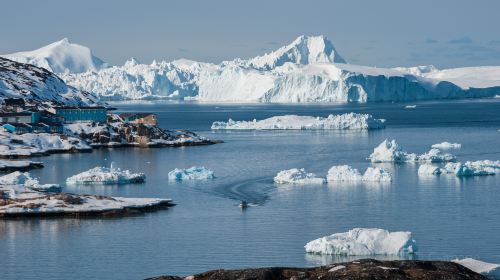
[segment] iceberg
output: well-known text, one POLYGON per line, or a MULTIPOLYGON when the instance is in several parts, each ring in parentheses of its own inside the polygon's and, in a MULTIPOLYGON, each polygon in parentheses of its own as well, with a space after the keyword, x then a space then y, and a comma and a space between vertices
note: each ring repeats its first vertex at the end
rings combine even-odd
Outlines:
POLYGON ((413 153, 409 153, 403 150, 395 140, 390 140, 386 139, 380 144, 375 148, 372 154, 368 157, 373 163, 392 162, 409 162, 417 160, 417 155, 413 153))
POLYGON ((115 168, 113 162, 109 168, 105 167, 96 167, 84 172, 75 175, 67 178, 66 183, 70 185, 81 184, 101 184, 105 185, 110 184, 118 184, 139 183, 143 183, 145 180, 145 173, 133 173, 128 170, 122 170, 119 168, 115 168))
POLYGON ((438 167, 431 164, 421 164, 418 170, 418 175, 422 176, 433 175, 437 175, 442 173, 442 172, 441 168, 438 167))
POLYGON ((93 58, 89 55, 75 55, 75 60, 85 62, 85 67, 72 68, 66 63, 56 69, 54 65, 39 64, 55 71, 69 70, 59 74, 66 83, 82 90, 95 93, 103 99, 119 100, 138 99, 161 99, 194 100, 205 102, 259 102, 290 103, 333 102, 388 102, 467 98, 493 97, 497 94, 500 84, 498 77, 500 67, 491 67, 439 70, 429 67, 387 69, 348 64, 337 51, 330 40, 323 36, 300 36, 289 44, 269 53, 249 59, 236 59, 222 62, 218 64, 197 62, 184 59, 170 62, 162 61, 154 61, 150 64, 142 64, 133 59, 120 66, 107 67, 99 63, 90 64, 93 58))
POLYGON ((274 178, 274 182, 280 184, 298 184, 302 185, 311 184, 321 184, 325 183, 325 179, 317 177, 314 173, 307 173, 304 168, 300 169, 294 168, 293 169, 285 170, 278 172, 274 178))
POLYGON ((447 142, 446 141, 441 143, 435 144, 434 144, 430 147, 443 150, 454 149, 459 149, 461 148, 461 144, 457 143, 453 143, 447 142))
POLYGON ((60 191, 61 187, 57 184, 40 184, 37 178, 32 178, 28 172, 22 172, 16 171, 9 174, 0 177, 0 185, 20 185, 26 188, 39 191, 54 192, 60 191))
POLYGON ((500 173, 500 161, 483 160, 481 161, 468 161, 464 163, 458 162, 454 163, 452 162, 445 165, 443 169, 443 173, 453 174, 460 177, 467 176, 478 176, 491 175, 495 175, 500 173))
POLYGON ((361 175, 360 171, 348 165, 343 165, 339 166, 332 166, 329 170, 327 176, 327 182, 344 181, 357 181, 380 182, 384 181, 388 182, 392 181, 392 175, 387 171, 381 168, 375 167, 368 167, 363 175, 361 175))
POLYGON ((454 155, 447 153, 443 153, 440 149, 433 148, 427 152, 421 155, 417 155, 414 153, 409 153, 402 149, 401 147, 394 139, 392 140, 385 139, 381 144, 375 148, 373 152, 368 158, 371 162, 375 163, 390 162, 446 162, 455 161, 456 157, 454 155))
POLYGON ((500 267, 500 264, 497 264, 485 262, 471 258, 466 258, 462 259, 457 259, 451 260, 451 261, 459 264, 466 267, 471 270, 477 273, 488 273, 500 267))
POLYGON ((193 167, 186 169, 179 169, 177 168, 173 170, 168 173, 168 179, 171 180, 181 181, 186 180, 203 180, 214 179, 214 177, 215 179, 214 172, 204 167, 200 167, 194 166, 193 167))
POLYGON ((226 122, 217 121, 212 124, 211 129, 214 130, 333 130, 356 129, 379 129, 385 127, 385 119, 374 119, 372 115, 366 114, 346 113, 348 114, 336 115, 330 115, 326 118, 322 117, 302 116, 293 115, 277 116, 258 121, 254 119, 253 121, 234 121, 230 119, 226 122))
POLYGON ((337 233, 308 242, 305 246, 305 251, 309 253, 329 255, 358 256, 385 255, 402 255, 415 253, 417 250, 416 242, 412 237, 411 232, 390 232, 386 230, 373 228, 355 228, 347 232, 341 233, 337 233))

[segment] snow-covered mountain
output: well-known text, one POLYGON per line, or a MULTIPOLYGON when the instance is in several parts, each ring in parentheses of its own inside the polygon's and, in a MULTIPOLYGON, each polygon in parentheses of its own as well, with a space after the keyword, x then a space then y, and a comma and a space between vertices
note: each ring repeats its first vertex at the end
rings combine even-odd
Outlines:
POLYGON ((66 38, 62 39, 62 40, 52 43, 37 50, 13 53, 0 56, 19 62, 32 64, 36 66, 44 68, 55 73, 62 73, 68 71, 72 73, 78 73, 90 71, 96 71, 106 66, 106 63, 92 54, 91 50, 87 47, 72 43, 66 38))
POLYGON ((336 50, 332 42, 323 36, 300 36, 290 44, 264 55, 248 59, 237 59, 216 64, 197 62, 183 59, 170 62, 161 61, 143 65, 133 58, 121 66, 106 67, 99 70, 77 73, 70 71, 61 74, 61 78, 71 85, 83 90, 95 93, 104 100, 155 99, 163 98, 168 99, 193 100, 205 102, 277 102, 282 103, 315 102, 370 102, 489 97, 500 94, 500 67, 479 67, 439 70, 432 66, 386 69, 348 64, 336 50))
POLYGON ((29 103, 36 105, 48 104, 55 105, 86 106, 99 105, 103 105, 95 95, 84 91, 78 90, 73 87, 66 85, 64 81, 54 74, 45 69, 28 64, 20 63, 0 57, 0 101, 6 98, 22 98, 29 103))

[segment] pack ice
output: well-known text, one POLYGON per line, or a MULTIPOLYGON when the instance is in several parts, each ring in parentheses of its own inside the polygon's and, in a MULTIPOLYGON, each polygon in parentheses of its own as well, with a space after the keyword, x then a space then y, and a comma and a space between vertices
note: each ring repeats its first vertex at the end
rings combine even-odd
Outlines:
POLYGON ((412 237, 411 232, 390 232, 386 230, 373 228, 355 228, 343 233, 337 233, 308 242, 305 246, 305 251, 311 253, 329 255, 358 256, 383 255, 402 255, 415 253, 417 250, 416 242, 412 237))

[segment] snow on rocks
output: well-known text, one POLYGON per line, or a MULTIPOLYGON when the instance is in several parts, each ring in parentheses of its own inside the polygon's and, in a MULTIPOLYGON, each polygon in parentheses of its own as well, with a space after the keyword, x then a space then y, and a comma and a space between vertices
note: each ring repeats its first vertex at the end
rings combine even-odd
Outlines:
POLYGON ((427 152, 421 155, 417 155, 414 153, 409 153, 402 149, 402 148, 394 139, 392 140, 385 139, 381 144, 375 148, 373 152, 368 158, 371 162, 375 163, 388 162, 446 162, 455 161, 456 157, 454 155, 447 153, 443 153, 440 149, 433 148, 427 152))
POLYGON ((313 173, 307 173, 304 168, 300 169, 294 168, 293 169, 285 170, 278 172, 274 178, 274 182, 280 184, 298 184, 302 185, 311 184, 322 184, 326 182, 324 178, 319 178, 313 173))
POLYGON ((139 183, 143 183, 145 180, 145 173, 133 173, 128 170, 122 170, 119 168, 115 168, 113 162, 109 168, 105 167, 96 167, 89 170, 73 176, 67 178, 66 183, 71 185, 78 184, 118 184, 139 183))
POLYGON ((43 164, 40 162, 28 161, 24 160, 20 161, 2 160, 0 160, 0 171, 24 171, 32 169, 39 168, 43 167, 43 164))
POLYGON ((330 114, 327 118, 322 117, 302 116, 292 115, 276 116, 262 120, 244 121, 235 121, 230 119, 226 122, 218 121, 213 123, 211 128, 214 130, 333 130, 356 129, 376 129, 385 128, 385 119, 374 119, 372 115, 367 114, 345 113, 347 114, 335 115, 330 114))
POLYGON ((26 157, 48 153, 79 151, 90 151, 91 147, 82 140, 75 137, 68 137, 57 134, 41 133, 28 133, 17 135, 4 131, 0 131, 0 157, 26 157))
POLYGON ((451 260, 451 261, 459 264, 466 267, 471 270, 477 273, 488 273, 500 267, 500 264, 497 264, 485 262, 471 258, 466 258, 462 259, 457 259, 451 260))
POLYGON ((184 180, 204 180, 215 179, 214 172, 204 167, 193 166, 193 167, 185 169, 181 169, 177 168, 169 172, 168 175, 169 180, 183 181, 184 180))
POLYGON ((383 255, 402 255, 415 253, 417 250, 416 242, 412 237, 411 232, 391 232, 382 229, 368 228, 355 228, 347 232, 341 233, 337 233, 308 242, 305 246, 305 251, 309 253, 329 255, 358 256, 383 255))
POLYGON ((421 164, 418 170, 418 175, 422 176, 433 175, 437 175, 442 173, 442 172, 441 168, 438 167, 431 164, 421 164))
POLYGON ((434 144, 430 147, 443 150, 454 149, 459 149, 461 148, 461 144, 457 143, 453 143, 447 142, 446 141, 441 143, 435 144, 434 144))
POLYGON ((359 170, 352 167, 348 165, 343 165, 339 166, 332 166, 329 170, 327 176, 327 182, 344 181, 357 181, 380 182, 384 181, 388 182, 392 181, 392 175, 387 171, 381 168, 375 167, 368 167, 364 174, 362 176, 359 170))
POLYGON ((121 215, 167 208, 174 205, 170 199, 152 198, 133 198, 111 197, 95 195, 82 195, 63 193, 55 193, 40 191, 40 188, 35 188, 37 181, 29 176, 29 174, 17 173, 0 177, 0 218, 5 217, 37 217, 60 216, 78 217, 108 215, 121 215))

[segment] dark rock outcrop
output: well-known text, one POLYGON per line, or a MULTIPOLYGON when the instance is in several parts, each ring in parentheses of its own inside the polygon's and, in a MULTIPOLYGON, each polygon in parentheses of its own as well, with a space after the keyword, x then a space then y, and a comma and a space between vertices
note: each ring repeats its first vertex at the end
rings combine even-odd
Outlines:
POLYGON ((270 280, 292 279, 296 280, 303 279, 320 279, 324 280, 335 279, 339 280, 384 279, 399 279, 404 280, 408 279, 429 280, 442 280, 476 279, 478 280, 489 279, 484 276, 474 272, 463 266, 452 262, 438 261, 403 260, 389 261, 381 261, 370 259, 363 259, 356 261, 312 268, 290 268, 282 267, 230 270, 218 270, 210 271, 183 278, 175 276, 165 276, 150 278, 156 280, 178 280, 182 279, 197 280, 270 280))

